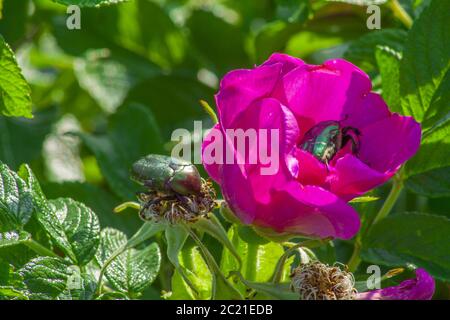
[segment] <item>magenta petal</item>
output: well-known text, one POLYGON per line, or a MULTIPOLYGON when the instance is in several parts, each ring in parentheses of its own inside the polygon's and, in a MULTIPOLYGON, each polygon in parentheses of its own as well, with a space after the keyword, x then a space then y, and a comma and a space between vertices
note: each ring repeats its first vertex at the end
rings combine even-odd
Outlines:
POLYGON ((416 269, 416 278, 404 281, 396 286, 365 292, 359 293, 356 299, 363 300, 430 300, 434 294, 435 288, 435 283, 433 278, 423 269, 416 269))
POLYGON ((290 110, 281 104, 278 100, 271 98, 266 98, 257 101, 250 106, 238 116, 228 129, 242 129, 244 130, 253 129, 257 131, 262 129, 266 129, 270 136, 270 130, 278 130, 279 132, 280 155, 292 150, 296 144, 299 137, 299 130, 297 122, 294 116, 290 110))
POLYGON ((268 150, 269 155, 275 154, 272 160, 278 162, 277 169, 274 174, 264 175, 261 170, 269 166, 261 163, 258 155, 257 164, 249 164, 248 158, 251 154, 259 155, 258 140, 244 149, 245 155, 241 154, 229 137, 226 142, 234 147, 229 149, 234 152, 234 163, 226 163, 222 165, 222 191, 225 199, 238 217, 245 223, 252 223, 257 211, 256 202, 257 197, 260 201, 270 201, 270 189, 277 185, 293 179, 292 173, 289 169, 295 168, 294 158, 289 155, 290 150, 294 148, 298 135, 298 127, 295 119, 291 112, 274 99, 263 99, 257 101, 240 114, 233 122, 230 129, 253 129, 257 132, 261 129, 266 129, 270 138, 270 129, 276 129, 278 133, 278 139, 275 143, 279 150, 268 150), (239 165, 237 161, 245 159, 245 164, 239 165))
POLYGON ((290 108, 298 119, 302 133, 306 132, 310 127, 319 122, 329 120, 342 120, 348 117, 351 117, 354 112, 363 105, 364 99, 371 90, 371 82, 368 76, 358 68, 352 64, 344 60, 336 59, 338 60, 330 60, 319 66, 307 65, 301 66, 291 71, 282 78, 281 84, 277 87, 276 94, 278 98, 290 108))
POLYGON ((290 56, 286 54, 276 53, 275 53, 271 55, 267 61, 262 64, 265 65, 271 65, 275 63, 282 63, 282 66, 283 65, 281 74, 283 75, 296 68, 305 64, 303 60, 290 56))
POLYGON ((360 106, 352 110, 352 114, 346 119, 342 122, 343 126, 351 126, 355 128, 361 129, 370 124, 379 121, 388 117, 391 115, 387 105, 379 94, 370 92, 363 99, 360 106))
POLYGON ((330 191, 335 194, 346 200, 350 200, 365 193, 375 187, 383 183, 392 177, 393 173, 385 174, 377 171, 369 167, 363 163, 356 157, 350 154, 348 154, 337 160, 334 166, 331 170, 330 174, 327 178, 327 186, 330 191))
POLYGON ((225 75, 221 82, 219 92, 216 96, 216 102, 218 107, 220 122, 223 128, 228 128, 236 117, 252 103, 261 98, 268 96, 273 90, 280 76, 282 66, 281 62, 269 65, 262 66, 252 69, 244 69, 232 71, 225 75))
POLYGON ((361 130, 359 158, 370 167, 380 172, 395 172, 398 167, 414 155, 417 151, 420 145, 421 135, 421 131, 420 124, 415 121, 412 117, 407 117, 396 114, 392 114, 391 116, 380 121, 374 123, 366 127, 361 130))
POLYGON ((326 165, 320 161, 310 153, 300 149, 295 150, 295 156, 298 161, 299 170, 298 171, 297 180, 303 185, 315 185, 322 186, 324 183, 328 174, 326 165))
MULTIPOLYGON (((260 100, 255 103, 239 115, 232 125, 232 129, 241 129, 244 131, 251 129, 261 132, 261 130, 266 130, 268 138, 267 143, 261 143, 268 146, 266 151, 261 153, 270 155, 270 163, 264 164, 264 159, 259 156, 261 151, 266 149, 259 149, 260 141, 259 139, 245 149, 246 155, 241 154, 234 144, 235 159, 245 159, 245 173, 254 193, 258 194, 260 199, 270 197, 270 191, 275 185, 285 183, 286 181, 293 180, 298 171, 298 167, 296 159, 292 155, 299 133, 298 125, 292 113, 286 108, 280 104, 277 100, 269 98, 260 100), (275 130, 278 135, 278 140, 273 141, 277 149, 272 149, 271 130, 275 130), (257 164, 250 164, 249 159, 250 155, 257 156, 257 164), (268 169, 270 166, 274 170, 269 174, 265 174, 264 170, 268 169)), ((224 167, 232 166, 234 164, 226 164, 224 167)), ((227 139, 228 145, 233 143, 227 139)))
POLYGON ((223 175, 224 177, 222 185, 222 191, 224 198, 235 215, 245 224, 251 224, 256 216, 256 205, 254 192, 255 192, 250 183, 244 170, 243 166, 227 164, 223 166, 223 175))
POLYGON ((302 187, 298 182, 293 181, 284 185, 284 189, 273 191, 271 203, 258 206, 257 214, 254 223, 264 227, 269 227, 274 229, 279 232, 287 232, 312 237, 325 238, 330 237, 334 238, 349 239, 355 235, 359 229, 360 225, 359 217, 355 210, 349 205, 331 193, 319 187, 313 186, 302 187))
POLYGON ((208 146, 212 147, 215 142, 223 148, 224 144, 223 143, 223 137, 221 141, 215 141, 216 137, 215 136, 218 132, 222 133, 219 123, 218 125, 217 123, 205 137, 203 141, 202 148, 202 162, 205 169, 209 176, 215 181, 219 184, 221 183, 221 170, 223 162, 223 155, 218 155, 221 160, 218 164, 216 161, 209 161, 205 159, 205 150, 208 146))

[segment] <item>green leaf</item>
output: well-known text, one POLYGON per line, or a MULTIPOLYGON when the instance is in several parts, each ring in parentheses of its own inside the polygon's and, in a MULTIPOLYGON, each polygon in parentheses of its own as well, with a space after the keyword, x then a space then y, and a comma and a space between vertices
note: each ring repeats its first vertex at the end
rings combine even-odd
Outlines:
POLYGON ((103 49, 91 50, 87 52, 83 58, 76 59, 74 63, 74 68, 75 74, 81 87, 86 90, 101 107, 106 113, 113 113, 123 102, 130 88, 140 80, 150 77, 160 72, 154 65, 147 63, 133 63, 124 57, 119 55, 112 54, 110 50, 103 49))
MULTIPOLYGON (((164 136, 168 138, 170 137, 174 129, 181 128, 191 129, 194 120, 206 119, 207 117, 199 102, 200 98, 208 101, 213 96, 214 92, 212 89, 199 82, 196 78, 190 75, 180 74, 173 74, 171 75, 153 77, 141 82, 132 89, 127 97, 126 102, 137 102, 143 105, 150 107, 159 126, 164 136)), ((203 122, 203 129, 208 129, 212 127, 212 122, 208 120, 203 122)))
POLYGON ((375 53, 375 56, 380 73, 382 81, 382 94, 383 98, 386 102, 390 110, 394 112, 401 112, 400 97, 400 89, 399 76, 400 63, 401 55, 394 50, 388 47, 381 47, 377 46, 375 53))
POLYGON ((12 286, 15 288, 20 290, 24 289, 23 280, 23 279, 16 271, 16 267, 6 262, 2 259, 0 259, 0 286, 12 286))
POLYGON ((244 225, 241 225, 237 226, 237 231, 240 238, 244 241, 248 243, 258 245, 262 245, 266 244, 270 241, 269 240, 262 237, 255 232, 252 227, 244 225))
POLYGON ((130 300, 130 298, 125 294, 121 292, 115 291, 113 292, 108 292, 101 295, 96 299, 98 300, 130 300))
POLYGON ((449 281, 450 277, 450 257, 448 254, 448 246, 450 242, 450 221, 447 217, 425 214, 410 213, 406 214, 400 214, 388 217, 376 224, 363 241, 362 258, 368 262, 392 266, 405 266, 411 264, 425 269, 436 278, 449 281))
POLYGON ((109 226, 121 230, 130 236, 142 225, 142 221, 137 218, 136 211, 129 211, 119 214, 114 214, 113 209, 121 202, 119 198, 115 196, 110 192, 94 184, 77 182, 66 182, 62 183, 51 183, 43 184, 42 187, 45 194, 50 198, 69 197, 84 204, 90 208, 97 214, 101 226, 109 226))
POLYGON ((203 257, 202 256, 198 247, 188 247, 179 252, 179 257, 178 257, 180 264, 185 272, 189 282, 186 282, 186 278, 179 273, 180 272, 176 270, 171 280, 172 286, 172 294, 169 298, 173 300, 186 299, 192 300, 201 299, 210 299, 212 292, 212 285, 213 277, 203 257), (192 291, 192 285, 196 290, 196 292, 192 291), (192 283, 191 287, 188 283, 192 283))
POLYGON ((10 45, 14 48, 20 41, 24 37, 27 30, 27 21, 30 14, 30 10, 29 10, 32 5, 32 0, 13 1, 15 0, 3 0, 3 6, 1 14, 0 25, 0 33, 10 45))
POLYGON ((75 266, 71 266, 70 268, 72 272, 67 281, 67 287, 58 297, 58 299, 65 300, 92 300, 95 294, 97 287, 97 283, 95 279, 92 275, 85 273, 81 273, 80 269, 75 266))
POLYGON ((448 180, 450 163, 450 120, 441 125, 437 125, 433 128, 429 130, 424 134, 421 147, 418 152, 405 166, 405 171, 406 185, 410 187, 415 191, 426 195, 430 195, 435 197, 444 196, 450 194, 450 188, 448 180))
MULTIPOLYGON (((160 251, 157 244, 154 243, 141 250, 129 249, 124 252, 111 262, 106 270, 105 275, 111 285, 116 289, 127 294, 131 297, 135 297, 154 281, 159 271, 161 259, 160 251)), ((96 255, 96 259, 99 265, 103 265, 108 258, 118 249, 124 246, 127 241, 126 235, 119 231, 111 228, 107 228, 102 231, 99 249, 96 255)))
POLYGON ((13 169, 17 169, 22 163, 31 163, 36 160, 41 156, 42 147, 44 140, 50 131, 53 123, 56 119, 57 108, 52 108, 45 110, 36 112, 33 119, 0 117, 0 145, 0 159, 13 169))
POLYGON ((375 5, 380 5, 385 3, 389 0, 327 0, 325 1, 332 2, 339 2, 346 3, 354 5, 364 6, 375 5))
POLYGON ((4 115, 11 116, 32 118, 31 110, 32 104, 31 106, 30 88, 22 74, 20 68, 17 63, 13 52, 2 36, 0 36, 0 112, 4 115))
POLYGON ((31 236, 28 232, 24 231, 8 231, 4 232, 0 232, 0 248, 4 248, 4 247, 17 245, 28 240, 31 236))
POLYGON ((290 290, 289 284, 284 283, 280 284, 267 283, 261 282, 247 281, 249 280, 244 279, 240 273, 233 272, 238 278, 245 286, 273 299, 284 300, 298 300, 299 298, 298 294, 295 293, 290 290))
POLYGON ((450 167, 448 166, 442 168, 430 170, 421 174, 417 174, 412 176, 407 179, 405 185, 412 191, 419 194, 432 198, 437 197, 441 197, 450 196, 450 167))
POLYGON ((175 268, 176 271, 185 283, 189 286, 189 289, 193 291, 193 294, 198 295, 197 290, 187 275, 186 271, 180 263, 179 256, 187 239, 189 235, 187 231, 183 227, 179 225, 168 225, 165 230, 165 235, 167 246, 167 256, 168 258, 175 268))
POLYGON ((27 295, 20 290, 17 289, 11 286, 0 286, 0 301, 3 298, 14 299, 12 298, 23 300, 28 300, 28 299, 27 295))
MULTIPOLYGON (((351 15, 345 15, 337 14, 331 10, 328 14, 326 13, 319 18, 311 20, 305 25, 297 23, 289 24, 287 28, 294 32, 287 39, 285 52, 294 56, 307 59, 316 64, 321 64, 324 60, 342 56, 347 46, 347 42, 356 39, 365 33, 360 23, 364 23, 363 20, 354 19, 351 15)), ((284 31, 279 35, 284 36, 284 31)), ((278 37, 275 34, 275 41, 278 37)))
POLYGON ((57 245, 77 264, 81 266, 86 265, 94 256, 99 244, 100 227, 98 219, 95 213, 83 204, 75 201, 69 198, 60 198, 55 200, 50 200, 49 203, 51 214, 47 215, 40 220, 46 225, 50 224, 49 217, 57 219, 50 222, 52 223, 63 231, 63 237, 53 238, 57 245))
POLYGON ((29 262, 22 268, 19 271, 23 278, 31 299, 54 299, 66 289, 67 281, 68 278, 72 273, 69 268, 70 264, 58 258, 46 257, 37 257, 29 262))
POLYGON ((19 229, 28 222, 33 211, 33 207, 32 194, 25 181, 21 178, 13 171, 8 168, 8 166, 0 162, 0 230, 19 229))
POLYGON ((240 28, 228 23, 216 16, 211 12, 200 10, 195 10, 185 24, 190 29, 190 42, 198 50, 199 56, 205 60, 207 67, 221 74, 227 72, 232 68, 241 68, 249 65, 249 59, 244 49, 245 45, 245 35, 240 28), (233 47, 233 51, 228 49, 233 47))
MULTIPOLYGON (((269 281, 277 265, 278 260, 284 253, 283 247, 279 243, 270 242, 260 245, 256 242, 249 243, 241 239, 235 227, 228 230, 228 236, 233 244, 242 260, 242 267, 241 271, 245 278, 250 281, 263 282, 269 281)), ((224 251, 222 257, 220 265, 221 269, 226 275, 233 271, 239 271, 239 266, 235 259, 228 251, 224 251)), ((293 260, 289 259, 285 265, 281 281, 286 280, 289 274, 290 264, 293 260)), ((241 285, 239 288, 242 293, 245 294, 245 288, 241 285)))
POLYGON ((227 233, 218 219, 212 212, 207 219, 199 219, 196 223, 191 226, 196 229, 202 232, 206 232, 220 242, 224 247, 228 249, 235 258, 239 265, 240 266, 242 262, 238 253, 236 249, 228 238, 227 233))
POLYGON ((376 201, 380 199, 379 197, 373 196, 363 196, 352 199, 348 202, 353 203, 363 203, 376 201))
POLYGON ((311 6, 308 0, 276 0, 276 6, 277 4, 276 13, 277 18, 290 23, 306 21, 311 13, 311 6))
POLYGON ((119 3, 124 2, 130 0, 54 0, 52 1, 57 2, 66 5, 76 5, 82 7, 96 7, 106 5, 110 5, 119 3))
POLYGON ((255 58, 257 63, 261 63, 267 59, 273 52, 283 52, 285 51, 288 40, 301 29, 302 23, 295 23, 289 24, 283 21, 274 21, 265 25, 264 25, 255 37, 254 42, 255 58))
POLYGON ((83 29, 87 28, 89 32, 94 34, 102 41, 112 42, 118 46, 125 48, 147 58, 164 69, 168 69, 182 63, 186 56, 187 42, 180 28, 178 28, 164 10, 158 4, 153 1, 143 0, 134 0, 114 6, 108 6, 100 9, 87 9, 82 12, 83 29))
POLYGON ((450 120, 450 69, 446 73, 439 86, 436 90, 430 102, 430 106, 425 115, 425 120, 422 125, 423 130, 434 130, 434 127, 439 126, 446 122, 450 120))
POLYGON ((99 243, 99 236, 100 228, 98 218, 92 210, 81 203, 69 198, 62 198, 48 201, 43 193, 39 184, 32 171, 27 165, 23 165, 19 170, 20 175, 26 182, 33 195, 33 201, 35 208, 35 216, 40 225, 48 234, 59 248, 76 264, 80 266, 86 265, 94 256, 99 243))
POLYGON ((447 23, 450 19, 450 1, 432 1, 415 22, 408 35, 404 50, 402 63, 400 69, 400 83, 401 103, 404 114, 414 116, 415 119, 420 122, 424 121, 433 97, 443 78, 450 66, 450 30, 447 23))
POLYGON ((407 33, 401 29, 381 29, 383 30, 373 31, 367 33, 358 39, 352 42, 344 54, 344 58, 356 64, 366 70, 369 71, 376 66, 375 54, 377 46, 388 47, 397 52, 402 52, 403 46, 407 33))
POLYGON ((120 197, 127 200, 135 198, 136 184, 131 181, 129 177, 129 171, 133 163, 140 158, 150 153, 161 153, 162 141, 156 122, 150 110, 142 105, 136 104, 122 106, 117 113, 112 116, 109 121, 109 129, 107 134, 98 136, 84 134, 80 134, 81 139, 96 157, 101 170, 106 179, 114 192, 120 197))
POLYGON ((154 236, 158 233, 166 228, 166 224, 162 223, 157 223, 150 221, 146 221, 136 233, 134 233, 132 237, 128 240, 124 248, 126 249, 135 247, 154 236))

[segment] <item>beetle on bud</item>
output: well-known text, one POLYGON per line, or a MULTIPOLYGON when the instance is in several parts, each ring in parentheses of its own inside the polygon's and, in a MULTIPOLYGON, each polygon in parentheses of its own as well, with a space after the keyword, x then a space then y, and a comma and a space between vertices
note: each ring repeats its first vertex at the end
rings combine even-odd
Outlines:
POLYGON ((152 190, 168 194, 174 193, 187 196, 200 193, 202 180, 196 167, 191 163, 178 159, 161 155, 150 154, 135 162, 132 166, 131 175, 132 179, 152 190))
POLYGON ((210 182, 202 179, 196 167, 192 164, 182 160, 162 155, 150 154, 138 160, 132 165, 131 178, 148 189, 144 192, 138 193, 138 197, 141 203, 140 217, 144 220, 160 219, 162 218, 172 223, 176 222, 180 219, 191 221, 210 212, 215 205, 215 192, 210 182))

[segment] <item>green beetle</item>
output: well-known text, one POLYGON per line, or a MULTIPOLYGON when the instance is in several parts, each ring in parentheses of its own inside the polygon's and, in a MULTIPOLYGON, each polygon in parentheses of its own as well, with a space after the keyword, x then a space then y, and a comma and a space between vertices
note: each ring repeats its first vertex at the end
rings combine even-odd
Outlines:
POLYGON ((351 127, 342 127, 339 121, 330 120, 321 122, 310 129, 306 132, 302 141, 300 144, 300 148, 312 154, 321 161, 327 164, 334 157, 337 152, 347 145, 347 143, 351 143, 350 147, 353 154, 357 154, 359 150, 359 140, 360 132, 358 129, 351 127))
POLYGON ((132 179, 148 188, 152 191, 169 195, 178 195, 187 196, 200 193, 202 182, 201 177, 196 167, 191 163, 178 159, 162 155, 150 154, 138 160, 132 165, 131 174, 132 179))

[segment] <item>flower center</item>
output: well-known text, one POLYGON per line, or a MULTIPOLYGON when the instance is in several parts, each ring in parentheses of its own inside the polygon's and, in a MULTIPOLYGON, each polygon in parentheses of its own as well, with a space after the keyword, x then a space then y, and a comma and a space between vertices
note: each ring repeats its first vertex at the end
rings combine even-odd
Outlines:
POLYGON ((352 300, 356 298, 357 291, 354 287, 355 281, 352 273, 342 270, 337 266, 332 267, 316 261, 305 264, 302 264, 293 271, 291 282, 291 287, 293 291, 298 293, 301 300, 352 300))
POLYGON ((317 124, 307 131, 299 145, 300 148, 312 154, 322 162, 328 164, 341 149, 348 148, 352 154, 357 154, 359 149, 359 139, 360 133, 358 129, 351 127, 342 127, 339 121, 324 121, 317 124))

